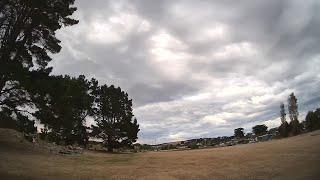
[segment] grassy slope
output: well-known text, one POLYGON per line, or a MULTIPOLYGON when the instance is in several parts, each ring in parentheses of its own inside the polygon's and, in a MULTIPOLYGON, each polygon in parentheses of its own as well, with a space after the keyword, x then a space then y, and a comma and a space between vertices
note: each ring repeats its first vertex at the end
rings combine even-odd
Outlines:
POLYGON ((21 140, 18 133, 12 131, 8 137, 3 134, 9 131, 0 128, 0 176, 6 179, 19 179, 23 178, 30 179, 97 179, 214 179, 318 179, 320 175, 320 131, 318 131, 294 137, 281 140, 277 140, 261 143, 235 146, 222 148, 172 152, 154 152, 130 154, 111 154, 88 152, 80 156, 67 156, 55 155, 33 148, 32 144, 21 140))

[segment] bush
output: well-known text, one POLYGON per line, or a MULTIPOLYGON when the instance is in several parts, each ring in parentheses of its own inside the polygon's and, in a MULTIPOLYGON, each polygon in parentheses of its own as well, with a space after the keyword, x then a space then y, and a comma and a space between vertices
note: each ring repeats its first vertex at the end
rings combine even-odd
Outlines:
POLYGON ((199 147, 200 146, 196 144, 195 144, 188 145, 189 148, 194 149, 198 149, 199 147))

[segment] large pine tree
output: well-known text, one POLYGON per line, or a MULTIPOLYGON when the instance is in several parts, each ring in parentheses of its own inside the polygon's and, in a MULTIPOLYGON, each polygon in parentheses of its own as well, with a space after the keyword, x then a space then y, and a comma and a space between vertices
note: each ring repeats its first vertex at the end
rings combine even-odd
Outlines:
POLYGON ((43 74, 48 75, 51 69, 46 66, 51 59, 48 53, 58 53, 61 48, 59 44, 60 42, 56 37, 55 32, 63 26, 70 26, 78 23, 78 21, 70 18, 76 8, 72 6, 75 0, 2 0, 0 2, 0 115, 8 118, 27 117, 21 108, 32 105, 31 95, 28 88, 32 87, 33 78, 37 78, 43 74))
POLYGON ((98 138, 103 139, 105 144, 107 147, 109 152, 112 152, 114 148, 126 146, 130 146, 134 142, 137 140, 137 134, 139 130, 139 126, 136 119, 134 117, 132 110, 132 100, 128 98, 128 94, 123 91, 118 87, 104 85, 98 88, 95 101, 96 105, 95 113, 94 113, 96 125, 92 125, 92 135, 98 138))
POLYGON ((34 101, 40 108, 35 114, 35 115, 50 133, 51 140, 63 144, 67 145, 76 143, 82 145, 86 145, 88 138, 86 130, 86 117, 92 114, 92 106, 94 99, 92 92, 97 83, 93 78, 90 82, 82 74, 77 78, 66 76, 51 76, 45 79, 45 85, 40 92, 37 97, 34 97, 34 101))

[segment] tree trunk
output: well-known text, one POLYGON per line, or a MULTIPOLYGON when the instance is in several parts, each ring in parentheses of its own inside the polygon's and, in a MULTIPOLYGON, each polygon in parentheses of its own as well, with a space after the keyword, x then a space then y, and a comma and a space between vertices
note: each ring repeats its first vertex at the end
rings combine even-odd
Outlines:
POLYGON ((108 143, 107 151, 109 152, 113 152, 113 148, 111 144, 110 146, 108 143))
POLYGON ((108 138, 107 151, 109 152, 113 152, 113 146, 112 141, 110 135, 108 138))

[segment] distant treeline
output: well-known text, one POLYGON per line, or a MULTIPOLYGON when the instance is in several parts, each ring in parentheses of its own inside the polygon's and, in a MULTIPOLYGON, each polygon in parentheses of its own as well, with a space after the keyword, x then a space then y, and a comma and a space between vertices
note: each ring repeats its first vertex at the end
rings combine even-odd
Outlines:
MULTIPOLYGON (((284 103, 280 103, 280 115, 281 125, 278 127, 271 129, 273 130, 275 135, 279 137, 283 137, 294 136, 299 134, 303 132, 307 132, 315 130, 320 129, 320 108, 319 108, 314 111, 309 111, 304 120, 300 122, 299 120, 298 103, 296 96, 292 93, 288 96, 287 104, 290 122, 288 123, 286 119, 286 112, 284 103)), ((257 136, 261 136, 267 134, 268 130, 268 127, 264 124, 260 125, 257 125, 252 128, 252 132, 257 136)), ((238 128, 234 130, 234 136, 238 138, 243 138, 244 136, 243 128, 238 128)), ((271 130, 270 128, 269 133, 271 130)))
POLYGON ((172 142, 154 145, 144 144, 135 144, 141 150, 160 150, 183 149, 187 148, 194 149, 201 148, 209 146, 219 147, 224 146, 229 146, 239 144, 254 143, 252 142, 270 140, 276 138, 283 138, 297 135, 301 133, 308 132, 320 129, 320 107, 313 111, 309 111, 304 120, 300 122, 298 119, 299 114, 298 109, 298 104, 297 99, 293 93, 291 93, 288 98, 288 109, 290 122, 288 123, 286 120, 286 112, 284 103, 281 103, 280 108, 280 117, 281 125, 278 127, 272 128, 268 130, 268 127, 264 124, 259 124, 252 127, 252 132, 244 134, 244 128, 238 128, 234 129, 234 136, 225 136, 213 138, 203 138, 193 139, 182 141, 172 142))
POLYGON ((118 87, 103 85, 99 85, 97 80, 93 78, 89 80, 83 75, 78 77, 64 76, 54 76, 50 75, 52 68, 47 66, 52 59, 49 54, 59 53, 61 49, 60 42, 56 37, 56 31, 62 27, 76 25, 79 21, 70 17, 78 9, 73 6, 75 0, 1 0, 0 5, 0 127, 14 128, 26 133, 35 133, 34 119, 40 121, 44 126, 40 137, 65 145, 72 144, 86 145, 90 136, 103 139, 110 152, 114 147, 129 146, 137 140, 137 134, 139 130, 139 126, 132 112, 132 101, 125 92, 118 87), (95 125, 90 128, 86 127, 86 120, 88 116, 94 119, 95 125))

